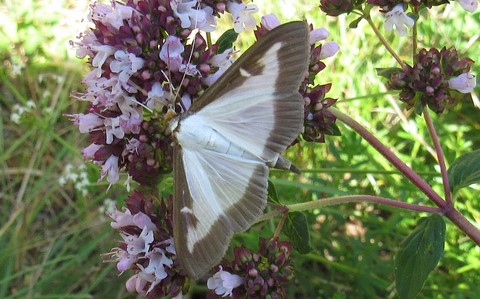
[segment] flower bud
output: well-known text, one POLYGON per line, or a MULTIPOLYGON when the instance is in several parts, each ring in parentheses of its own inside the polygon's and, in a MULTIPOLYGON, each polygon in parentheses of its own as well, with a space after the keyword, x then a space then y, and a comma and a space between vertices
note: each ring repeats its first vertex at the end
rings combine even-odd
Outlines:
POLYGON ((354 0, 321 0, 320 2, 320 6, 321 10, 325 12, 327 15, 334 16, 338 16, 345 13, 350 13, 353 9, 354 0))

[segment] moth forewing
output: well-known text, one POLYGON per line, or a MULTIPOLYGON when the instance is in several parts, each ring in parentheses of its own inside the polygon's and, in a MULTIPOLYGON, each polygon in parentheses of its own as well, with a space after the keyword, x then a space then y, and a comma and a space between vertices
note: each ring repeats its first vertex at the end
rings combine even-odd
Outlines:
POLYGON ((173 122, 171 128, 177 143, 174 148, 174 234, 177 256, 188 275, 194 279, 202 276, 221 260, 227 249, 233 233, 247 229, 262 212, 266 204, 268 171, 268 165, 273 165, 283 151, 298 135, 303 125, 303 98, 298 92, 299 85, 304 77, 309 55, 308 28, 305 22, 292 22, 273 29, 248 50, 198 99, 193 102, 189 110, 173 122))

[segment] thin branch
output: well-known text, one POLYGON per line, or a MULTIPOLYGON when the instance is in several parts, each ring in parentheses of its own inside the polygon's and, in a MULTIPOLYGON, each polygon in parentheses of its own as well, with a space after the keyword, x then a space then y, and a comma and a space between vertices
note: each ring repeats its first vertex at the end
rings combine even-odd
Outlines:
POLYGON ((403 69, 405 66, 405 64, 393 49, 388 42, 379 31, 378 29, 369 15, 364 15, 364 17, 376 35, 387 50, 397 61, 403 69))
POLYGON ((446 203, 451 206, 452 204, 452 199, 451 195, 449 182, 448 177, 445 160, 442 148, 437 134, 427 106, 425 106, 423 110, 423 115, 426 123, 434 145, 436 152, 437 159, 440 167, 444 190, 446 203))
POLYGON ((390 199, 376 196, 364 195, 354 195, 350 196, 346 196, 328 198, 290 205, 287 206, 289 211, 290 212, 310 210, 318 208, 346 203, 355 202, 371 202, 394 207, 404 209, 421 212, 434 213, 442 213, 442 209, 433 207, 411 204, 390 199))
POLYGON ((445 202, 432 188, 427 182, 410 168, 382 143, 366 129, 347 115, 332 107, 328 109, 341 121, 351 128, 361 136, 380 153, 401 172, 414 184, 433 201, 434 201, 437 206, 441 207, 445 207, 445 202))

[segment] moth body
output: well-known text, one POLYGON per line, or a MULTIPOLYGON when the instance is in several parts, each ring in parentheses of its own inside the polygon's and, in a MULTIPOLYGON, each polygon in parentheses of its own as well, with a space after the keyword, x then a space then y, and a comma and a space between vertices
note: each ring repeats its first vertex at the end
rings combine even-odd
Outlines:
POLYGON ((219 153, 226 154, 230 156, 245 158, 251 160, 258 160, 260 159, 239 146, 231 142, 217 131, 209 126, 203 117, 197 114, 193 114, 173 124, 174 128, 173 129, 177 141, 182 148, 194 151, 205 150, 210 150, 219 153))
POLYGON ((180 262, 187 274, 194 279, 200 278, 223 258, 233 234, 248 229, 262 213, 267 203, 269 166, 296 171, 294 166, 280 154, 296 139, 303 127, 304 100, 298 88, 304 79, 309 60, 308 26, 303 22, 292 22, 277 27, 268 33, 247 51, 233 64, 197 99, 191 105, 185 113, 173 119, 169 128, 173 135, 174 205, 173 213, 175 249, 180 262))

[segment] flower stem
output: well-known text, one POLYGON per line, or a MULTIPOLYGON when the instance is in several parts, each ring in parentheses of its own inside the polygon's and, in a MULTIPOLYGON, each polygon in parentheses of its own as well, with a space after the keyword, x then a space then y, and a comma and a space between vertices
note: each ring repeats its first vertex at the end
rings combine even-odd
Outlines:
POLYGON ((286 213, 283 213, 282 218, 280 220, 279 224, 278 224, 273 237, 275 238, 279 237, 280 234, 285 223, 287 216, 288 218, 288 213, 284 212, 286 213))
POLYGON ((365 18, 372 29, 381 42, 390 53, 400 65, 403 69, 405 66, 405 64, 400 58, 383 36, 379 31, 378 29, 371 18, 370 15, 364 15, 364 19, 365 18))
POLYGON ((339 197, 325 198, 318 200, 311 201, 303 203, 288 205, 288 211, 291 212, 309 210, 313 209, 318 208, 352 202, 369 202, 382 204, 404 209, 421 212, 436 213, 441 213, 442 211, 440 208, 411 204, 398 201, 386 198, 376 196, 364 195, 352 195, 350 196, 343 196, 339 197))
POLYGON ((409 179, 414 184, 433 201, 434 201, 437 206, 443 207, 444 201, 432 188, 432 187, 402 161, 366 129, 347 115, 332 107, 328 109, 341 121, 351 128, 361 136, 369 143, 391 163, 409 179))
POLYGON ((375 137, 367 130, 354 120, 347 115, 332 107, 328 109, 341 121, 351 128, 361 136, 368 142, 400 171, 430 199, 439 207, 443 214, 465 233, 478 245, 480 245, 480 231, 450 204, 445 201, 416 173, 403 162, 375 137))
MULTIPOLYGON (((417 52, 417 38, 418 34, 417 27, 417 22, 414 22, 414 24, 412 32, 412 61, 416 60, 415 59, 415 56, 417 52)), ((414 12, 417 16, 419 12, 418 6, 415 5, 414 8, 414 12)))
POLYGON ((466 234, 479 246, 480 246, 480 232, 477 227, 476 227, 470 222, 465 218, 465 216, 451 206, 447 206, 449 207, 445 212, 444 210, 444 215, 448 218, 458 227, 466 234))
POLYGON ((447 205, 452 206, 452 200, 447 172, 445 160, 441 145, 437 134, 427 106, 425 106, 423 110, 423 115, 426 123, 434 145, 436 152, 437 159, 440 167, 443 184, 444 188, 445 198, 447 205))

